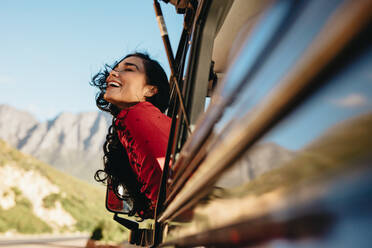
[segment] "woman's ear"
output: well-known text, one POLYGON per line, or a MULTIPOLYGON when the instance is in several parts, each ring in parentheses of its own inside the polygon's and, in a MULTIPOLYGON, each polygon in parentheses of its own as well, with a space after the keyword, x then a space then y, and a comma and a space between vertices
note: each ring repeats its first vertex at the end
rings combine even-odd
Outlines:
POLYGON ((151 97, 157 94, 158 92, 158 88, 156 86, 150 85, 146 85, 144 96, 147 97, 151 97))

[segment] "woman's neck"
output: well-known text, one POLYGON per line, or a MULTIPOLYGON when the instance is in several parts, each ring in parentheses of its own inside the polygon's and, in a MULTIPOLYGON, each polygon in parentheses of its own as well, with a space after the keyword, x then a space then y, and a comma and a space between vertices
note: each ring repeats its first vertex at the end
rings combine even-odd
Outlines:
POLYGON ((141 101, 139 102, 123 103, 121 103, 121 104, 117 106, 120 110, 127 109, 131 108, 138 104, 145 102, 146 101, 141 101))

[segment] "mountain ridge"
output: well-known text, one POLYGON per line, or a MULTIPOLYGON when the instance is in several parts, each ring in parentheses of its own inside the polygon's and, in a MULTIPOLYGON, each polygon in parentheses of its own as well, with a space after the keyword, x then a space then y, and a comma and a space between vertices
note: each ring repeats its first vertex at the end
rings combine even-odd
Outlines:
POLYGON ((89 182, 93 182, 93 176, 95 171, 102 167, 102 159, 103 155, 102 148, 108 128, 111 122, 109 114, 101 112, 85 112, 77 113, 63 112, 51 119, 43 122, 36 121, 36 118, 26 111, 17 109, 8 105, 2 104, 0 107, 0 138, 22 152, 29 154, 45 162, 62 171, 89 182))

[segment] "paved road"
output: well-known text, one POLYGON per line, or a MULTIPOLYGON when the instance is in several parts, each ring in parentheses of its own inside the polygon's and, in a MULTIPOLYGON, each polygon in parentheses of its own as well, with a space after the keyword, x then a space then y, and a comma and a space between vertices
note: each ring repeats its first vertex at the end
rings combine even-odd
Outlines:
POLYGON ((0 239, 0 247, 3 248, 7 247, 12 248, 84 248, 87 242, 88 236, 74 236, 72 237, 41 237, 37 238, 35 237, 31 238, 11 239, 0 239))

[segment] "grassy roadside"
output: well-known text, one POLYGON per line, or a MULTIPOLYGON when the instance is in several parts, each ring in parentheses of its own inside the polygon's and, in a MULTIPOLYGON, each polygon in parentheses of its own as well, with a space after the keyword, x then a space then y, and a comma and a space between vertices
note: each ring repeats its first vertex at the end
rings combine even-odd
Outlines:
MULTIPOLYGON (((98 226, 103 226, 106 232, 102 239, 109 241, 122 241, 127 235, 125 230, 112 220, 112 214, 106 211, 104 203, 105 197, 105 188, 99 185, 95 186, 63 173, 44 163, 28 155, 21 153, 4 142, 0 139, 0 166, 9 165, 13 167, 28 171, 31 170, 36 171, 46 178, 53 184, 59 187, 60 193, 54 193, 47 196, 43 199, 43 206, 46 208, 53 208, 58 201, 64 209, 76 220, 76 224, 72 227, 61 228, 58 232, 62 233, 67 232, 79 232, 90 233, 98 226)), ((32 203, 26 199, 15 185, 12 189, 16 197, 16 205, 9 209, 5 210, 0 207, 0 233, 11 231, 24 234, 29 234, 50 233, 53 231, 51 227, 33 213, 32 207, 32 203)))

